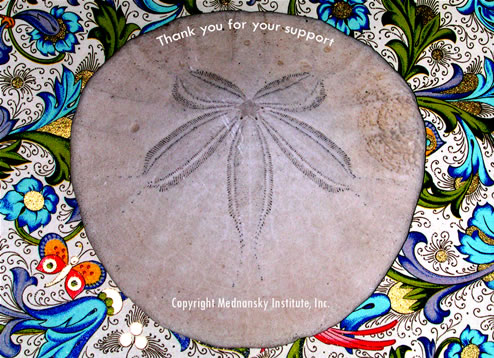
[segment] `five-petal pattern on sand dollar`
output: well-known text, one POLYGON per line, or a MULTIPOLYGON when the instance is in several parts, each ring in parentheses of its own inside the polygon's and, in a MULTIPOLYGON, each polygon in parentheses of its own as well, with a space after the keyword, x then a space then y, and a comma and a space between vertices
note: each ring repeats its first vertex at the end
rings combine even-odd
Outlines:
POLYGON ((226 190, 228 205, 227 210, 233 221, 240 240, 241 253, 247 239, 257 244, 273 204, 276 165, 279 160, 282 166, 290 166, 323 190, 330 194, 351 190, 354 177, 349 157, 336 143, 314 127, 295 117, 293 113, 307 112, 318 107, 325 99, 327 95, 322 81, 310 73, 298 73, 285 76, 266 84, 250 98, 235 84, 216 74, 200 70, 192 70, 177 77, 172 92, 173 98, 188 109, 201 111, 200 115, 179 126, 153 146, 146 154, 142 173, 147 179, 147 188, 155 188, 162 192, 171 189, 197 170, 224 145, 228 145, 226 163, 215 170, 226 170, 226 190))

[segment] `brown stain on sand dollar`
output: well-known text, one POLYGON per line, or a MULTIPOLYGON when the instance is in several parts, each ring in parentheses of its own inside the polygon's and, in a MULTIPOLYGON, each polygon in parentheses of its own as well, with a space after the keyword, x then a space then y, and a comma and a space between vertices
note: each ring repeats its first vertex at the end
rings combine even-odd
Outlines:
POLYGON ((358 124, 359 132, 365 142, 367 152, 378 162, 384 167, 390 170, 400 173, 405 173, 409 165, 417 165, 425 155, 425 147, 423 152, 417 150, 411 139, 422 133, 423 129, 418 126, 415 128, 409 128, 408 121, 413 115, 408 106, 399 104, 410 104, 411 100, 407 97, 395 98, 387 102, 373 101, 370 108, 361 113, 358 119, 358 124))

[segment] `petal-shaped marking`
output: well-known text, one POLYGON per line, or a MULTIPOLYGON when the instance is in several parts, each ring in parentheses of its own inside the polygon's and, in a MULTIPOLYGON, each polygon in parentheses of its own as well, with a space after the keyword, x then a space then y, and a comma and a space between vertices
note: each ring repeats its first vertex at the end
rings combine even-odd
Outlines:
POLYGON ((262 229, 264 226, 265 220, 267 216, 271 211, 273 196, 273 181, 274 175, 273 171, 272 158, 269 149, 265 134, 257 121, 255 122, 256 128, 256 132, 262 152, 263 176, 263 191, 262 200, 259 207, 260 209, 259 221, 258 222, 256 234, 256 240, 261 234, 262 229))
POLYGON ((284 114, 269 112, 263 112, 260 118, 262 124, 275 142, 288 159, 305 175, 313 181, 320 187, 329 192, 339 192, 349 190, 351 179, 355 178, 351 170, 350 161, 346 153, 322 133, 318 131, 309 125, 284 114), (290 142, 285 139, 290 137, 290 142))
POLYGON ((209 124, 211 121, 218 122, 218 119, 225 115, 228 112, 222 111, 215 111, 200 116, 191 120, 173 131, 167 136, 160 141, 147 152, 144 162, 143 175, 145 175, 151 170, 155 163, 183 138, 189 135, 193 132, 200 131, 203 126, 209 124))
POLYGON ((219 111, 206 114, 192 120, 175 130, 169 135, 163 139, 148 152, 146 156, 143 174, 149 175, 154 173, 155 179, 149 182, 147 186, 151 188, 159 188, 161 192, 168 189, 172 186, 176 185, 193 172, 213 154, 218 147, 224 140, 236 122, 236 118, 230 121, 227 112, 219 111))
POLYGON ((230 108, 241 103, 237 102, 232 101, 217 99, 219 100, 214 99, 222 97, 213 97, 206 91, 195 88, 183 78, 177 78, 172 91, 173 96, 177 102, 178 102, 189 108, 198 109, 211 109, 230 108))
POLYGON ((245 246, 244 239, 244 233, 243 226, 238 208, 237 197, 237 187, 235 171, 236 161, 236 155, 238 151, 238 148, 241 137, 241 127, 238 123, 233 130, 234 134, 233 140, 230 146, 229 153, 227 159, 227 185, 228 207, 230 215, 234 221, 236 229, 239 233, 241 248, 241 254, 243 251, 243 247, 245 246))
POLYGON ((262 107, 292 112, 300 112, 312 109, 318 107, 326 97, 326 92, 322 82, 314 76, 308 73, 297 73, 299 74, 288 75, 269 83, 256 93, 253 100, 256 104, 262 107))
POLYGON ((190 71, 191 75, 196 78, 218 89, 222 89, 224 91, 228 92, 237 97, 243 100, 246 98, 244 94, 240 88, 236 85, 230 81, 225 79, 219 75, 209 72, 201 70, 190 71))
POLYGON ((217 109, 230 107, 239 105, 245 100, 245 96, 239 88, 229 81, 213 73, 202 71, 192 71, 177 78, 172 91, 173 97, 180 103, 187 107, 197 109, 217 109))
POLYGON ((274 111, 269 111, 266 113, 279 120, 275 122, 281 124, 275 124, 273 123, 276 128, 287 126, 308 138, 313 143, 309 144, 304 143, 304 148, 308 148, 314 145, 318 146, 323 151, 334 160, 338 162, 344 171, 353 178, 356 176, 352 173, 351 163, 350 159, 344 151, 325 135, 308 124, 293 117, 285 113, 274 111))
POLYGON ((244 238, 257 243, 265 223, 266 218, 271 211, 273 194, 273 169, 271 157, 265 135, 257 122, 249 118, 242 121, 235 131, 234 139, 231 144, 227 161, 227 188, 229 212, 234 221, 241 240, 241 249, 244 245, 244 238))

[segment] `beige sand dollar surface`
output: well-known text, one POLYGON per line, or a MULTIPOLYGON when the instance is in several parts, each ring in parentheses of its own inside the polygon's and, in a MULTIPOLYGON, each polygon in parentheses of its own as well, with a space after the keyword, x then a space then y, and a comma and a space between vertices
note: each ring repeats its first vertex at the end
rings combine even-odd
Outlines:
POLYGON ((272 346, 316 333, 340 321, 373 292, 405 240, 423 176, 425 135, 413 94, 397 73, 369 48, 318 21, 275 14, 223 13, 188 17, 131 41, 92 78, 85 90, 74 121, 72 143, 72 176, 88 236, 101 260, 122 291, 162 325, 208 343, 223 346, 272 346), (201 27, 221 24, 224 29, 202 34, 201 27), (220 307, 221 303, 257 306, 252 308, 220 307), (197 304, 192 310, 180 309, 188 300, 197 304), (298 307, 304 299, 310 305, 298 307), (200 303, 210 305, 200 310, 200 303))

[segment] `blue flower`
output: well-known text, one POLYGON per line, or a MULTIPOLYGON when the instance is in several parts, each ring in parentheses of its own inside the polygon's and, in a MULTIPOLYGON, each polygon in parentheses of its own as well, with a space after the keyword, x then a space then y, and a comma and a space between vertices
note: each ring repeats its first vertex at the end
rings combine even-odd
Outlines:
POLYGON ((10 115, 9 111, 5 108, 1 106, 0 107, 0 139, 4 138, 5 136, 9 134, 15 123, 15 121, 10 119, 10 115))
MULTIPOLYGON (((3 38, 3 32, 9 25, 8 23, 1 21, 0 22, 0 65, 2 65, 8 62, 10 57, 9 58, 10 53, 12 50, 12 46, 7 45, 4 41, 3 38)), ((1 16, 0 20, 2 20, 1 16)))
POLYGON ((483 358, 489 358, 494 357, 494 342, 487 342, 487 336, 474 329, 470 329, 469 324, 467 326, 460 335, 460 343, 455 342, 449 345, 445 352, 445 357, 448 358, 474 357, 483 358))
MULTIPOLYGON (((470 102, 476 104, 482 109, 484 104, 490 106, 494 106, 494 62, 488 58, 484 58, 484 65, 485 76, 481 74, 464 74, 460 66, 453 64, 453 76, 445 83, 435 88, 414 92, 417 97, 428 97, 442 100, 454 104, 458 102, 470 102), (476 86, 467 90, 457 91, 458 87, 469 82, 473 82, 476 86)), ((490 177, 483 159, 482 151, 475 136, 480 137, 478 127, 484 125, 484 120, 480 120, 477 115, 468 117, 464 116, 453 107, 450 107, 457 121, 463 129, 468 143, 468 148, 466 160, 460 165, 456 167, 452 165, 448 168, 449 175, 454 178, 461 178, 461 183, 476 175, 482 184, 486 186, 490 186, 494 185, 494 180, 490 177), (477 129, 477 134, 471 129, 477 129)), ((450 128, 447 132, 454 128, 450 128)))
POLYGON ((468 142, 468 150, 466 158, 462 165, 456 166, 451 165, 448 169, 448 174, 454 178, 461 178, 462 181, 465 181, 476 174, 478 175, 480 182, 486 186, 492 186, 494 183, 488 172, 483 158, 482 151, 474 135, 468 125, 467 126, 461 118, 457 118, 459 123, 463 129, 468 142))
POLYGON ((458 10, 461 14, 468 15, 475 13, 475 15, 481 22, 485 27, 494 32, 494 3, 489 0, 468 0, 466 4, 458 8, 458 10))
POLYGON ((51 219, 51 214, 55 213, 59 199, 53 188, 49 186, 45 186, 38 180, 32 176, 31 178, 24 178, 14 186, 14 190, 8 191, 4 197, 0 201, 0 213, 5 215, 5 219, 9 221, 18 220, 19 226, 23 227, 27 225, 30 232, 37 230, 39 227, 47 225, 51 219))
POLYGON ((58 31, 54 34, 52 34, 52 29, 45 25, 46 20, 42 23, 38 23, 33 21, 29 22, 36 28, 30 32, 31 40, 36 41, 37 48, 44 56, 55 55, 57 51, 61 53, 68 52, 74 53, 75 45, 79 43, 75 35, 77 32, 82 32, 83 28, 79 23, 80 17, 74 13, 65 11, 65 7, 60 7, 56 6, 51 9, 50 15, 55 19, 58 24, 58 31))
POLYGON ((60 118, 68 115, 74 112, 79 102, 81 92, 82 84, 81 80, 76 80, 74 73, 64 66, 63 66, 63 72, 60 79, 56 78, 54 82, 54 94, 47 92, 42 92, 37 95, 43 100, 45 105, 44 112, 41 118, 22 127, 18 127, 11 132, 16 133, 23 132, 28 130, 33 131, 38 129, 60 118))
MULTIPOLYGON (((468 221, 468 226, 467 233, 459 232, 459 238, 461 245, 457 246, 458 251, 467 256, 466 261, 479 265, 479 271, 484 270, 494 263, 494 207, 487 203, 483 206, 478 205, 475 209, 472 216, 468 221)), ((490 274, 482 279, 489 288, 494 290, 494 281, 490 274)))
POLYGON ((494 242, 494 209, 490 204, 486 204, 483 206, 478 205, 475 209, 472 216, 468 221, 468 226, 479 229, 473 231, 470 235, 460 232, 459 233, 459 237, 461 245, 457 247, 458 251, 468 256, 466 260, 475 264, 489 264, 494 262, 494 245, 491 244, 494 242))
POLYGON ((482 102, 494 107, 494 62, 485 56, 484 61, 484 68, 485 76, 482 74, 477 74, 478 84, 474 91, 465 98, 465 100, 472 101, 482 102))
POLYGON ((363 4, 367 0, 319 0, 321 1, 310 0, 313 2, 321 2, 317 10, 319 19, 325 22, 348 35, 349 35, 354 31, 360 31, 365 29, 369 29, 369 18, 368 20, 369 11, 363 4))

